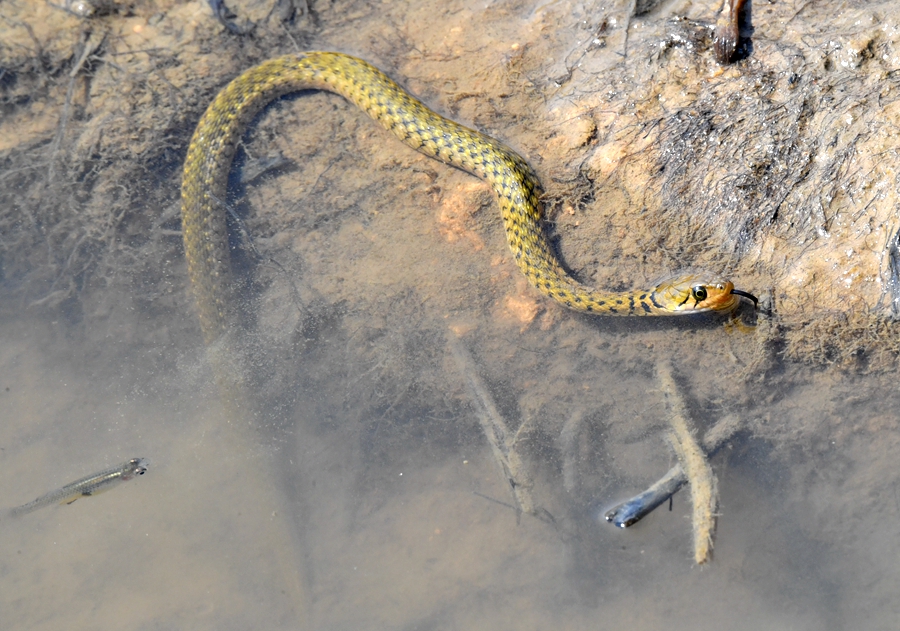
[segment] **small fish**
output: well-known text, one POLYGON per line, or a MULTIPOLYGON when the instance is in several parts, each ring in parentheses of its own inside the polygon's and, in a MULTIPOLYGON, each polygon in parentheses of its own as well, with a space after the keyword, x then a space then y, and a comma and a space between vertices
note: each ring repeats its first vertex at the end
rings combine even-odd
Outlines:
POLYGON ((28 503, 5 511, 4 517, 14 517, 26 514, 55 503, 64 504, 70 504, 79 498, 91 496, 107 490, 123 482, 144 474, 147 470, 149 463, 145 458, 134 458, 115 467, 110 468, 80 479, 39 497, 28 503))
POLYGON ((668 500, 687 482, 687 478, 679 464, 670 470, 662 479, 640 494, 614 507, 604 514, 604 520, 620 528, 627 528, 636 523, 663 503, 668 500))

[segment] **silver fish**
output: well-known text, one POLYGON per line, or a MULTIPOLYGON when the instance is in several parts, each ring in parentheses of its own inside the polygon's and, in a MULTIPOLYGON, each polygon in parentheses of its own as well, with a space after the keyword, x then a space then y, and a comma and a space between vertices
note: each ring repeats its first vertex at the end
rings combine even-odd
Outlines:
POLYGON ((133 478, 144 474, 147 470, 149 463, 145 458, 135 458, 126 462, 80 479, 39 497, 28 503, 5 511, 4 517, 13 517, 23 515, 53 504, 70 504, 81 497, 86 497, 98 494, 133 478))

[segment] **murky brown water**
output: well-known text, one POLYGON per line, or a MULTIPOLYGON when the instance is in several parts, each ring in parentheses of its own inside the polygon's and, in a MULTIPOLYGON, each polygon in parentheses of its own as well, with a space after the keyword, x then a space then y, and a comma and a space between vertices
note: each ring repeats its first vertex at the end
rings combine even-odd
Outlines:
POLYGON ((896 45, 900 30, 886 2, 855 10, 833 3, 763 3, 751 9, 743 62, 718 70, 701 25, 667 18, 714 21, 715 3, 670 2, 629 21, 630 3, 310 2, 312 13, 284 26, 268 2, 228 3, 241 19, 259 22, 250 36, 228 34, 203 1, 111 3, 112 13, 84 20, 42 4, 1 3, 0 262, 0 507, 17 505, 93 471, 137 455, 151 459, 149 474, 110 492, 0 523, 0 628, 429 629, 706 628, 891 629, 899 613, 897 445, 896 333, 890 324, 888 238, 896 229, 896 45), (526 155, 546 184, 559 249, 584 280, 613 289, 640 285, 668 270, 690 265, 726 272, 747 290, 774 293, 777 317, 752 330, 715 320, 635 321, 584 318, 547 303, 524 283, 509 256, 488 187, 401 146, 337 96, 305 93, 268 108, 244 139, 245 165, 281 151, 290 164, 232 193, 263 262, 239 247, 255 281, 250 300, 259 397, 267 402, 248 429, 219 403, 187 289, 177 211, 180 165, 192 127, 216 90, 242 69, 275 54, 304 48, 344 50, 374 62, 439 111, 505 140, 526 155), (671 358, 701 430, 728 412, 740 415, 745 427, 712 461, 722 495, 714 561, 701 569, 693 565, 687 489, 632 529, 618 530, 596 520, 598 511, 647 487, 674 463, 654 366, 671 358), (471 394, 445 341, 449 329, 460 334, 517 437, 536 503, 553 522, 519 514, 476 417, 471 394))

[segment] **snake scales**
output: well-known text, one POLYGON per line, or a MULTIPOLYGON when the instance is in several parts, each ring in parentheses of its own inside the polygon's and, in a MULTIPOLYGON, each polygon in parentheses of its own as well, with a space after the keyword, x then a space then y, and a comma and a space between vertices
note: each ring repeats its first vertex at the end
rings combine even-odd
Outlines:
POLYGON ((337 93, 364 110, 372 118, 414 149, 487 180, 496 192, 510 248, 521 271, 536 289, 572 310, 607 315, 663 315, 734 310, 742 297, 755 298, 734 288, 732 282, 686 274, 667 279, 651 288, 625 292, 603 292, 581 285, 564 270, 544 234, 540 184, 533 170, 519 155, 496 140, 437 115, 376 68, 357 58, 334 52, 308 52, 283 56, 262 63, 234 79, 214 99, 196 128, 185 159, 182 189, 183 236, 191 281, 197 300, 204 338, 209 345, 228 329, 231 307, 230 253, 226 231, 226 212, 219 200, 224 199, 228 174, 237 143, 247 123, 269 102, 287 93, 307 89, 319 89, 337 93))

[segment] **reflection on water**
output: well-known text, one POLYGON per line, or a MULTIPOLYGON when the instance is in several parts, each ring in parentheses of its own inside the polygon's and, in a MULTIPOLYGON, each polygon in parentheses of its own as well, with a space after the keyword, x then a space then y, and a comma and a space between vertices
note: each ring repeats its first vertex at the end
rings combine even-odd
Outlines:
MULTIPOLYGON (((174 59, 192 45, 197 67, 210 65, 206 45, 226 64, 249 65, 272 52, 249 50, 271 34, 241 41, 246 59, 233 59, 236 43, 208 24, 205 3, 159 3, 152 15, 109 15, 129 46, 139 36, 174 55, 160 59, 156 47, 135 62, 152 81, 126 83, 147 116, 179 102, 191 119, 143 120, 129 131, 128 151, 104 153, 120 119, 113 109, 100 133, 79 117, 109 94, 110 75, 131 63, 118 48, 116 65, 97 62, 107 50, 86 34, 93 83, 74 93, 72 172, 57 168, 56 203, 32 225, 7 196, 0 211, 3 252, 0 292, 0 508, 20 505, 85 473, 141 454, 153 464, 141 481, 69 506, 53 506, 0 524, 0 629, 118 628, 285 629, 569 628, 890 629, 898 615, 896 443, 898 392, 887 373, 857 374, 866 364, 813 368, 781 362, 777 325, 749 329, 712 319, 641 322, 589 319, 546 304, 524 285, 508 256, 490 192, 468 177, 399 146, 339 99, 317 94, 287 100, 263 114, 244 142, 247 159, 283 152, 290 166, 233 195, 262 256, 246 296, 259 409, 242 420, 220 401, 188 300, 176 210, 179 157, 162 148, 148 161, 133 129, 154 130, 181 148, 208 94, 191 92, 174 59), (694 566, 687 489, 630 529, 617 529, 597 518, 610 506, 646 488, 672 466, 663 398, 653 370, 660 359, 671 360, 701 433, 728 414, 741 418, 741 429, 712 459, 721 497, 714 560, 701 570, 694 566), (461 338, 511 434, 531 484, 527 490, 542 519, 517 512, 508 473, 501 470, 478 419, 478 407, 446 341, 449 328, 461 338), (107 231, 78 230, 101 208, 116 217, 107 231), (129 154, 141 169, 117 171, 129 154)), ((387 3, 376 12, 365 3, 317 7, 318 25, 302 35, 320 47, 344 41, 408 79, 407 85, 449 113, 522 145, 549 182, 576 142, 549 143, 534 117, 536 80, 521 69, 525 24, 535 27, 530 44, 575 67, 554 45, 592 35, 614 49, 620 30, 599 32, 601 7, 556 3, 532 7, 455 2, 438 21, 429 3, 387 3), (497 60, 472 73, 471 59, 497 60), (559 18, 548 44, 543 25, 559 18), (383 42, 408 42, 400 52, 383 42)), ((637 224, 605 223, 587 193, 561 209, 557 228, 561 249, 587 279, 611 285, 638 283, 658 267, 714 249, 684 243, 663 255, 634 245, 668 242, 637 224)), ((57 118, 27 134, 56 133, 57 118)), ((45 161, 21 166, 45 177, 45 161)), ((48 46, 46 63, 67 55, 48 46)))

